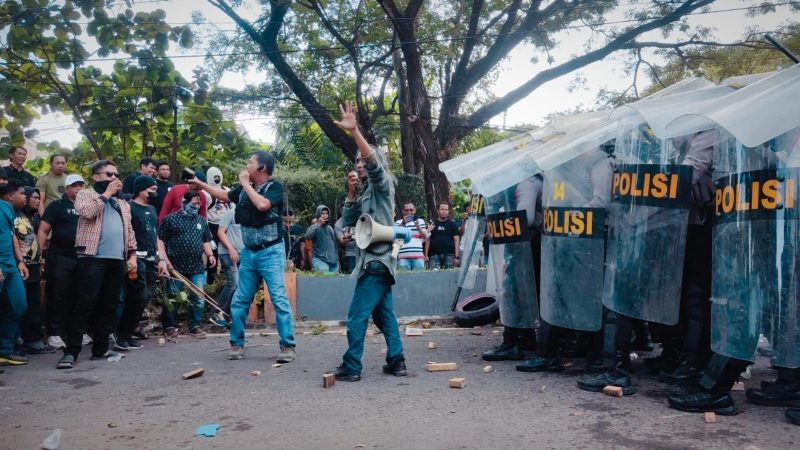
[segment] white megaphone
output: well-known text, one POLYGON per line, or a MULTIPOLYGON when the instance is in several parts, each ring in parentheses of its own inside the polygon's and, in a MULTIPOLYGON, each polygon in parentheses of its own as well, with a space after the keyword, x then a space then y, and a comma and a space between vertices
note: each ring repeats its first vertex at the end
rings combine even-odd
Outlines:
POLYGON ((373 220, 369 214, 362 214, 357 221, 355 229, 355 237, 356 245, 361 249, 367 249, 371 244, 381 242, 393 242, 393 249, 392 254, 396 258, 402 243, 408 243, 411 239, 411 233, 409 229, 404 226, 389 226, 380 224, 373 220))

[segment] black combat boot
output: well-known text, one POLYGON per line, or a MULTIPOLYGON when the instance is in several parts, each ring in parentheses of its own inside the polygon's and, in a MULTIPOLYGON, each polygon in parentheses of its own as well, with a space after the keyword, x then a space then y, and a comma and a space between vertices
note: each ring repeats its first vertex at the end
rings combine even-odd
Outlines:
POLYGON ((577 384, 580 389, 593 392, 601 392, 605 387, 610 386, 622 387, 624 395, 632 395, 636 393, 636 387, 632 384, 629 372, 630 363, 629 356, 621 352, 615 352, 613 368, 604 372, 594 375, 588 376, 578 380, 577 384))
POLYGON ((401 358, 389 364, 384 365, 382 369, 384 374, 390 374, 399 377, 403 377, 409 375, 406 367, 405 360, 401 358))
POLYGON ((559 357, 557 356, 548 357, 544 356, 539 356, 516 366, 516 371, 527 372, 539 372, 543 371, 554 372, 559 372, 564 370, 565 368, 559 357))
POLYGON ((733 398, 727 392, 719 393, 712 391, 703 390, 699 392, 687 394, 674 394, 668 396, 669 406, 680 411, 699 413, 708 412, 713 412, 720 415, 734 415, 738 413, 738 409, 735 406, 733 398))
POLYGON ((777 382, 761 389, 755 388, 747 389, 746 393, 747 399, 754 403, 765 406, 795 406, 800 407, 800 384, 796 383, 777 383, 777 382))
POLYGON ((482 354, 482 358, 487 361, 522 360, 524 359, 524 355, 517 344, 509 344, 504 341, 501 345, 490 351, 485 352, 482 354))

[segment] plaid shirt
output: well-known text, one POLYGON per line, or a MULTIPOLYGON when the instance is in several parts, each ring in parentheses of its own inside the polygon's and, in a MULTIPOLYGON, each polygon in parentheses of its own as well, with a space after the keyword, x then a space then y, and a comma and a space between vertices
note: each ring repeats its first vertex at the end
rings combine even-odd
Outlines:
MULTIPOLYGON (((75 202, 75 209, 79 216, 75 246, 77 254, 91 256, 96 255, 102 229, 103 215, 106 203, 94 189, 89 188, 79 192, 75 202)), ((123 221, 123 234, 125 241, 125 247, 129 253, 136 251, 137 245, 131 223, 131 213, 129 203, 116 199, 123 221)))

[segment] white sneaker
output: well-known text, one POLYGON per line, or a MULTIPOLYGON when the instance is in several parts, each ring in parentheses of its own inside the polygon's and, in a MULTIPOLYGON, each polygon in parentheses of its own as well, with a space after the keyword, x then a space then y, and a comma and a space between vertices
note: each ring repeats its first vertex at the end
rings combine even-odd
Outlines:
POLYGON ((82 341, 82 345, 88 345, 93 343, 93 339, 89 336, 86 334, 84 334, 83 337, 82 341))
POLYGON ((65 344, 60 336, 50 336, 47 340, 48 345, 57 349, 62 349, 66 347, 66 344, 65 344))

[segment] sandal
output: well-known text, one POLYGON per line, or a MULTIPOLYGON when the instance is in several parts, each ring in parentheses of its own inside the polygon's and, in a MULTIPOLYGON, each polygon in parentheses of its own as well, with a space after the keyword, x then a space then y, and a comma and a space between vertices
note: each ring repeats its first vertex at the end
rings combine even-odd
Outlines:
POLYGON ((57 369, 69 369, 74 368, 75 364, 75 357, 72 355, 65 355, 58 361, 57 365, 57 369))

